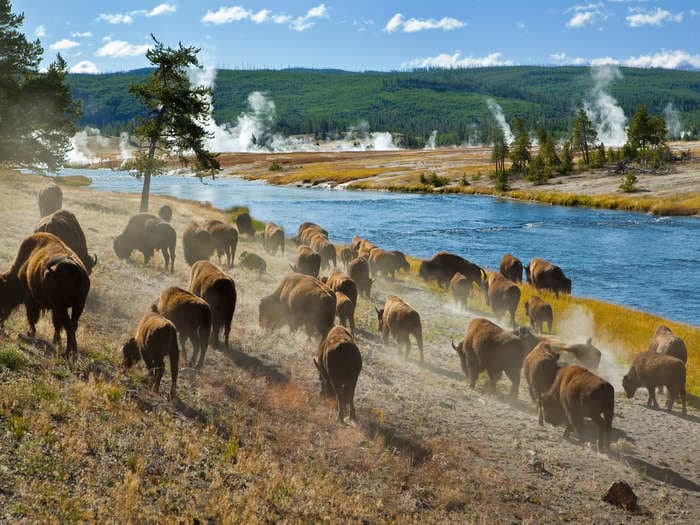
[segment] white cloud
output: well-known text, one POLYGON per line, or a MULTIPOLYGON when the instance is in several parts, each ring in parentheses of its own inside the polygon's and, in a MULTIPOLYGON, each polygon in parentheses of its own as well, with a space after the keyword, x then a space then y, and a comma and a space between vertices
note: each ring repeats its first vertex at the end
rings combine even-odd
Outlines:
POLYGON ((62 39, 58 41, 51 44, 50 49, 59 51, 66 50, 76 47, 80 45, 78 42, 67 39, 62 39))
POLYGON ((264 22, 267 21, 271 12, 269 9, 262 9, 256 13, 251 15, 251 20, 259 24, 264 22))
POLYGON ((303 31, 314 26, 316 19, 328 17, 328 10, 323 3, 309 9, 305 15, 294 17, 283 13, 273 15, 270 9, 262 9, 257 12, 254 12, 241 6, 221 7, 215 11, 208 10, 201 20, 204 23, 219 25, 231 23, 246 20, 250 20, 258 24, 270 21, 276 24, 289 24, 289 28, 298 31, 303 31))
POLYGON ((604 66, 619 65, 620 61, 614 58, 610 57, 603 57, 599 58, 595 58, 590 60, 590 65, 596 67, 604 66))
POLYGON ((629 27, 639 27, 648 25, 661 26, 666 22, 674 22, 678 23, 682 21, 683 17, 683 13, 678 13, 674 14, 664 9, 658 8, 654 11, 644 11, 636 9, 633 10, 633 14, 626 16, 626 20, 629 27))
POLYGON ((460 68, 479 67, 500 66, 513 65, 513 62, 509 60, 501 60, 502 54, 498 52, 491 53, 483 57, 462 57, 460 52, 456 52, 452 55, 444 53, 433 57, 419 58, 404 64, 404 67, 418 67, 423 68, 427 67, 446 68, 460 68))
POLYGON ((599 21, 603 21, 607 19, 608 15, 604 11, 604 5, 601 1, 596 3, 592 3, 576 5, 568 9, 566 12, 572 12, 574 13, 566 24, 566 27, 573 28, 581 28, 592 25, 599 21))
POLYGON ((72 73, 95 74, 99 74, 99 70, 93 62, 85 60, 76 64, 70 68, 69 72, 72 73))
POLYGON ((207 12, 201 20, 205 23, 211 23, 217 25, 225 24, 246 19, 251 17, 252 12, 240 6, 234 6, 230 7, 221 7, 216 11, 207 10, 207 12))
POLYGON ((279 24, 285 24, 291 21, 292 17, 289 15, 280 14, 282 15, 275 15, 271 17, 271 19, 274 23, 279 24))
POLYGON ((299 16, 290 24, 290 28, 300 32, 309 29, 315 25, 314 19, 328 17, 328 11, 325 4, 318 4, 320 5, 310 8, 304 16, 299 16))
POLYGON ((128 14, 121 14, 117 13, 113 14, 107 14, 103 13, 98 16, 98 21, 105 21, 111 24, 129 24, 133 23, 133 17, 128 14))
POLYGON ((88 38, 93 36, 91 32, 87 31, 88 32, 73 32, 71 33, 71 37, 78 38, 88 38))
POLYGON ((43 25, 39 25, 35 30, 34 33, 36 37, 41 38, 46 36, 46 31, 44 26, 43 25))
POLYGON ((682 50, 663 50, 654 54, 631 57, 625 61, 625 65, 633 67, 675 69, 685 67, 689 67, 700 68, 700 55, 696 54, 694 55, 682 50))
POLYGON ((560 53, 554 53, 550 55, 550 59, 556 62, 561 62, 565 61, 567 57, 566 53, 562 52, 560 53))
POLYGON ((449 31, 463 27, 466 25, 463 21, 450 17, 444 17, 440 19, 425 19, 411 18, 406 20, 401 13, 397 13, 389 20, 384 28, 385 32, 391 33, 400 30, 407 33, 438 29, 445 31, 449 31))
POLYGON ((146 13, 145 12, 145 16, 150 17, 158 16, 164 14, 172 13, 176 12, 177 8, 174 4, 163 3, 158 5, 146 13))
POLYGON ((151 46, 147 44, 140 45, 118 40, 111 40, 96 51, 95 55, 101 57, 121 57, 141 55, 145 53, 151 46))
POLYGON ((584 27, 588 25, 592 25, 595 21, 597 16, 595 12, 589 11, 585 11, 583 12, 578 12, 567 22, 566 26, 572 28, 579 28, 584 27))

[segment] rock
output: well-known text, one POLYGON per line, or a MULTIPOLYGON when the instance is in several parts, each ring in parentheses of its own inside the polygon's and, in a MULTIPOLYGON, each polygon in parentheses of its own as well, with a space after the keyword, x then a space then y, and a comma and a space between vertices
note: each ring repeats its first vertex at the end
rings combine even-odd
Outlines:
POLYGON ((602 500, 610 504, 624 508, 631 512, 638 512, 639 510, 638 499, 631 487, 626 481, 615 481, 609 488, 603 496, 602 500))

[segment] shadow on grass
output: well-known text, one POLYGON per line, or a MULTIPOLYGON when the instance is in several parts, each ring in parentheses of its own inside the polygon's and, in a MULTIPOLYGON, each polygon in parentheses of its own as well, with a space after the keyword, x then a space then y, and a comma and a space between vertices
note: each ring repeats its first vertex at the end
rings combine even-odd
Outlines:
POLYGON ((276 364, 266 362, 259 358, 243 352, 239 344, 234 343, 230 345, 230 349, 222 348, 217 348, 220 352, 234 363, 238 367, 247 371, 254 377, 258 377, 262 376, 276 384, 285 384, 290 382, 291 377, 276 364))

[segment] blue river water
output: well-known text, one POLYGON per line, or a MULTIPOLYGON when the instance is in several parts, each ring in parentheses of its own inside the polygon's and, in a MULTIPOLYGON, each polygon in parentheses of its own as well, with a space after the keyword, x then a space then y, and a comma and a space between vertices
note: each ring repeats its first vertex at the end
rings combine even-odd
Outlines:
MULTIPOLYGON (((170 175, 153 178, 152 193, 210 202, 216 207, 247 206, 256 219, 271 220, 284 227, 288 235, 294 235, 300 222, 313 221, 326 228, 332 241, 346 244, 356 233, 387 249, 398 249, 416 257, 427 257, 442 249, 457 253, 485 267, 497 268, 502 255, 508 251, 527 263, 531 257, 540 256, 558 264, 572 280, 574 295, 591 297, 655 313, 667 318, 695 325, 700 325, 700 222, 697 218, 659 217, 636 213, 532 204, 483 196, 427 195, 312 188, 280 187, 233 177, 200 180, 190 175, 170 175)), ((64 169, 62 175, 81 174, 91 177, 95 190, 123 192, 140 192, 142 182, 125 171, 64 169)))

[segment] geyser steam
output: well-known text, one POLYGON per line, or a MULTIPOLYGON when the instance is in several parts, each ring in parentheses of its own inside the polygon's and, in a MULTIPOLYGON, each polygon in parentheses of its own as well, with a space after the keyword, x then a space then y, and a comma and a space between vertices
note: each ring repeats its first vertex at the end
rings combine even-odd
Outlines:
POLYGON ((499 126, 503 132, 506 143, 509 144, 513 142, 513 135, 510 127, 506 121, 501 107, 494 99, 488 98, 486 101, 488 107, 496 121, 499 126))
POLYGON ((603 65, 591 68, 591 74, 595 82, 591 95, 592 99, 584 103, 584 108, 588 116, 596 127, 599 141, 608 146, 618 147, 624 145, 627 139, 626 134, 626 118, 623 110, 607 90, 611 82, 622 78, 622 73, 617 65, 603 65))

